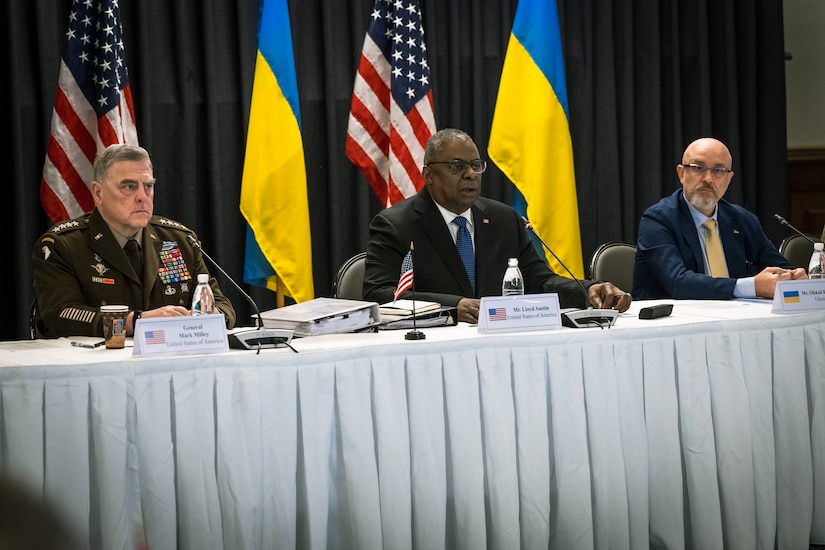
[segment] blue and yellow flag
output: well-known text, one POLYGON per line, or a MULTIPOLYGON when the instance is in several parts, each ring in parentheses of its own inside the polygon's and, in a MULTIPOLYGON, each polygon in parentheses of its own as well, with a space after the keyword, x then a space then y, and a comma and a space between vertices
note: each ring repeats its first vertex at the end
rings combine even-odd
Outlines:
POLYGON ((291 31, 286 0, 264 0, 261 7, 258 53, 256 63, 241 190, 240 210, 248 223, 244 272, 244 281, 249 284, 265 287, 301 302, 314 299, 311 244, 305 163, 291 31))
MULTIPOLYGON (((578 210, 561 39, 556 0, 519 0, 504 63, 492 125, 488 149, 489 156, 516 187, 526 201, 526 213, 537 234, 547 243, 577 277, 584 277, 578 210)), ((559 274, 567 273, 549 253, 545 253, 550 267, 559 274)))

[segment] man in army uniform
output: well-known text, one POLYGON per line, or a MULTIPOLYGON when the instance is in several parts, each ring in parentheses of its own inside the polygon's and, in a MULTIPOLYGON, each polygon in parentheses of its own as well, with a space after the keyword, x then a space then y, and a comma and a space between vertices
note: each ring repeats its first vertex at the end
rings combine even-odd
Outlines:
MULTIPOLYGON (((151 160, 146 150, 136 146, 118 144, 109 146, 95 159, 92 192, 96 208, 91 212, 54 226, 40 238, 33 252, 34 295, 46 337, 55 337, 75 335, 103 336, 99 306, 107 304, 127 304, 130 309, 126 321, 127 335, 133 335, 135 321, 142 316, 148 318, 190 315, 191 299, 199 273, 208 273, 202 253, 186 239, 195 233, 176 221, 153 215, 153 205, 155 181, 151 160)), ((228 329, 235 325, 235 312, 230 302, 222 293, 215 279, 209 278, 217 307, 225 316, 228 329)))

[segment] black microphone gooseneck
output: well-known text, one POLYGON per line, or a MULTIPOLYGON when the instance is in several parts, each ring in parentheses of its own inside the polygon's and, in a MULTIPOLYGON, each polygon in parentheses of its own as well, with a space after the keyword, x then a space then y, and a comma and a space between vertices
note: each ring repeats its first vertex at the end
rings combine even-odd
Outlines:
POLYGON ((594 326, 598 326, 604 329, 605 323, 608 328, 614 324, 619 312, 611 309, 594 309, 590 303, 589 296, 583 284, 535 231, 530 221, 524 216, 520 216, 525 228, 530 231, 568 273, 573 280, 577 283, 583 294, 588 309, 563 312, 562 316, 563 325, 574 328, 584 328, 594 326))
POLYGON ((774 218, 775 218, 783 225, 789 228, 793 231, 807 240, 812 244, 816 242, 807 235, 792 225, 783 217, 778 214, 774 214, 774 218))
POLYGON ((284 344, 297 353, 297 351, 290 344, 294 331, 281 329, 265 329, 260 311, 254 300, 242 288, 202 247, 194 235, 189 234, 186 239, 193 247, 201 251, 202 255, 239 291, 252 307, 257 317, 257 327, 253 329, 236 331, 229 334, 230 346, 237 349, 258 349, 273 348, 284 344))

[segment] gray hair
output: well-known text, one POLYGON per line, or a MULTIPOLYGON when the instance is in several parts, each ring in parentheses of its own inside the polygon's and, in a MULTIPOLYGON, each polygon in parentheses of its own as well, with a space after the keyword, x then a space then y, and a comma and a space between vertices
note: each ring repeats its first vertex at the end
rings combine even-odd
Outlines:
POLYGON ((148 152, 143 148, 137 145, 119 144, 112 144, 107 147, 96 156, 94 163, 94 179, 100 182, 104 181, 109 171, 115 163, 125 161, 148 161, 151 168, 151 159, 148 152))
POLYGON ((452 128, 447 128, 438 131, 430 137, 426 145, 425 150, 423 163, 426 165, 437 160, 436 158, 437 154, 445 143, 456 140, 473 140, 466 132, 461 130, 452 128))

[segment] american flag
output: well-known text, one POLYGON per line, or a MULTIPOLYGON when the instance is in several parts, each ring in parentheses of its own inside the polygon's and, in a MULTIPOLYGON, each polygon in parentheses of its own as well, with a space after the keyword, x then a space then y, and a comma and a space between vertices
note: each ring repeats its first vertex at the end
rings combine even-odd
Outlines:
POLYGON ((146 344, 166 344, 165 332, 164 330, 151 330, 144 333, 146 344))
POLYGON ((488 311, 489 321, 498 321, 507 320, 506 308, 490 308, 488 311))
POLYGON ((138 144, 134 112, 126 65, 118 0, 74 0, 69 19, 66 46, 61 60, 58 84, 40 190, 41 204, 52 221, 56 223, 78 216, 92 209, 94 205, 90 190, 93 173, 93 161, 98 151, 113 143, 138 144))
POLYGON ((421 13, 417 0, 376 0, 365 39, 354 86, 345 148, 347 156, 362 172, 383 205, 389 206, 416 193, 423 185, 422 169, 425 144, 435 131, 435 122, 421 13))
POLYGON ((397 287, 394 293, 394 297, 393 302, 395 302, 403 293, 412 288, 414 276, 413 269, 413 265, 412 250, 409 250, 405 256, 402 262, 400 279, 397 287))

